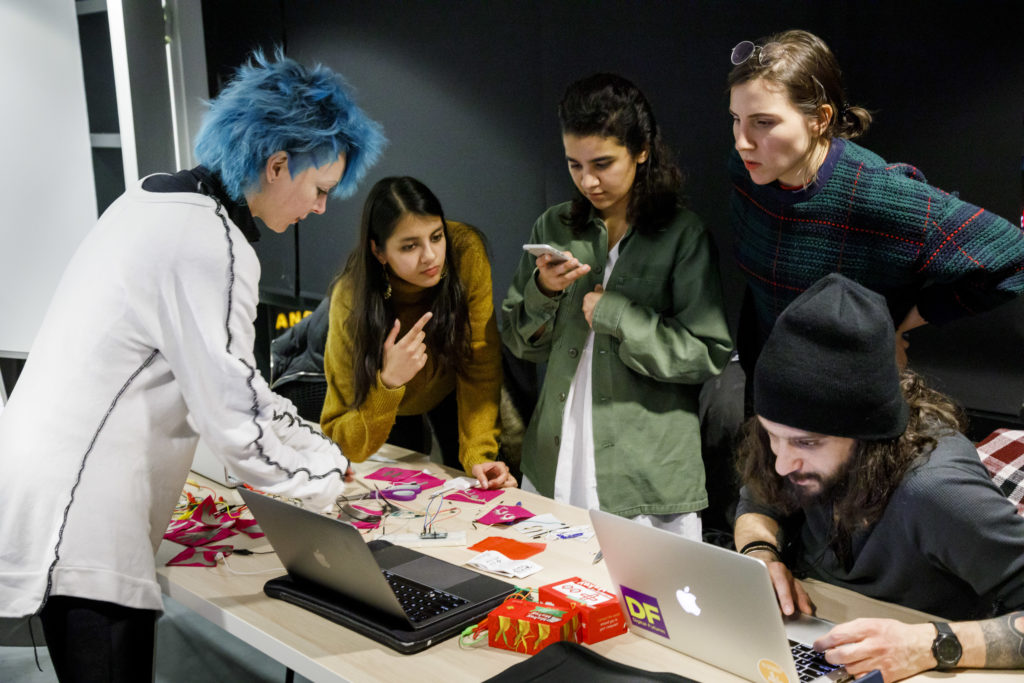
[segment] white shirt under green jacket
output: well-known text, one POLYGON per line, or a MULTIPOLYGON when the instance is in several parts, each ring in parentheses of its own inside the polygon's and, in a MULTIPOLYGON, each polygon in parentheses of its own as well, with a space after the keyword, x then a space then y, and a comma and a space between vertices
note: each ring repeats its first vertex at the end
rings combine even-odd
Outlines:
MULTIPOLYGON (((716 253, 697 215, 684 209, 664 228, 644 233, 632 226, 619 243, 620 254, 603 295, 593 312, 592 408, 594 437, 594 462, 601 509, 624 516, 673 514, 700 510, 708 506, 697 413, 700 384, 725 368, 732 346, 725 318, 716 253)), ((583 297, 603 280, 608 257, 608 233, 602 220, 594 215, 578 237, 564 220, 570 204, 552 206, 535 222, 529 242, 551 244, 591 266, 591 270, 558 296, 549 298, 536 287, 534 257, 524 253, 502 307, 502 338, 519 358, 548 364, 540 396, 523 441, 521 469, 542 494, 552 497, 566 400, 590 330, 582 311, 583 297)))

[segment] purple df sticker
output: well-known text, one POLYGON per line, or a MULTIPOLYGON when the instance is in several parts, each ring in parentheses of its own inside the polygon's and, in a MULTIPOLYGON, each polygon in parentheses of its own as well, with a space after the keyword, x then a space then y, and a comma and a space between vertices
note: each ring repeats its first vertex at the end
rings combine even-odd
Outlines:
POLYGON ((630 620, 636 626, 652 632, 668 639, 667 629, 657 599, 638 591, 633 590, 623 585, 621 590, 630 620))

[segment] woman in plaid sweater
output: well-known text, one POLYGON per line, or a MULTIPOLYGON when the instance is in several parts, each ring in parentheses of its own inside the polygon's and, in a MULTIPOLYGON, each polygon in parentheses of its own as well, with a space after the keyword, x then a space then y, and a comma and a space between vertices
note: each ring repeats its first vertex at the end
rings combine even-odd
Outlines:
POLYGON ((891 164, 850 140, 865 132, 872 118, 865 109, 847 105, 836 60, 825 43, 810 33, 793 30, 755 42, 743 41, 734 48, 729 82, 735 149, 728 165, 733 183, 731 214, 737 262, 748 280, 738 340, 742 366, 749 375, 778 314, 799 294, 829 272, 839 272, 884 295, 897 330, 897 358, 905 365, 907 343, 901 333, 928 323, 941 324, 962 316, 985 311, 1024 293, 1024 232, 1008 221, 930 185, 919 170, 906 164, 891 164))

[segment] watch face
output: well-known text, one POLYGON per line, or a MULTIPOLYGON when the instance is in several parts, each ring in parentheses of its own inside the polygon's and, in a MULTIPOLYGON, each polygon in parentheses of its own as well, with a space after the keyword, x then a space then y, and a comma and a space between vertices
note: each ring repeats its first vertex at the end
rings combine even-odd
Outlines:
POLYGON ((943 634, 934 644, 934 654, 939 664, 954 664, 958 662, 962 652, 961 646, 957 639, 954 637, 943 634))

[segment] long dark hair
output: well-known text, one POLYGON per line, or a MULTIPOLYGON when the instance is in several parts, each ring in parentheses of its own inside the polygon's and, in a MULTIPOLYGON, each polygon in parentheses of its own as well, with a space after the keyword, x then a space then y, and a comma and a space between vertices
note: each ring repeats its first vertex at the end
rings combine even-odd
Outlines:
MULTIPOLYGON (((563 135, 615 137, 634 158, 647 149, 649 159, 638 166, 627 209, 627 221, 641 232, 653 231, 669 223, 682 203, 680 196, 683 178, 670 150, 663 140, 650 104, 638 87, 628 80, 615 74, 598 73, 572 83, 566 90, 557 110, 563 135)), ((577 236, 588 221, 592 207, 589 201, 576 189, 568 221, 577 236)))
MULTIPOLYGON (((891 497, 907 473, 923 455, 930 453, 940 437, 963 430, 966 424, 963 413, 948 397, 928 387, 920 376, 906 369, 901 376, 901 388, 909 406, 909 420, 905 432, 896 438, 878 441, 858 441, 846 475, 833 490, 833 528, 830 534, 829 546, 845 565, 851 557, 851 540, 854 532, 872 525, 880 519, 891 497)), ((788 515, 798 510, 800 503, 785 487, 785 479, 779 476, 774 469, 775 457, 770 447, 768 436, 757 418, 753 417, 744 425, 742 438, 737 450, 736 464, 741 480, 756 502, 788 515)))
POLYGON ((382 366, 384 342, 397 316, 393 303, 383 295, 388 288, 385 271, 372 252, 371 241, 381 250, 402 218, 409 215, 441 218, 446 240, 445 275, 430 291, 429 310, 434 314, 425 328, 425 342, 437 371, 461 372, 470 351, 469 314, 465 290, 458 274, 458 258, 439 199, 421 182, 412 177, 388 177, 379 181, 371 188, 362 212, 359 246, 349 255, 345 268, 332 285, 332 291, 343 281, 351 288, 352 306, 348 322, 353 342, 354 396, 352 408, 356 409, 364 402, 382 366))

